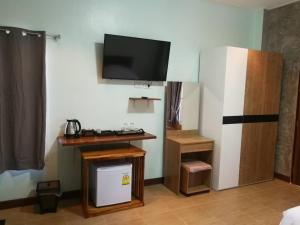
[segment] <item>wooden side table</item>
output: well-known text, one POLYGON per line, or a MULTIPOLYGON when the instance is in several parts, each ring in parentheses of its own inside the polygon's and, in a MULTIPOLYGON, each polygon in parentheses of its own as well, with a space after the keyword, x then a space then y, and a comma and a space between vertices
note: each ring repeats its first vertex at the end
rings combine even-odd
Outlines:
POLYGON ((81 152, 82 166, 82 206, 85 217, 94 216, 132 208, 142 206, 144 205, 144 164, 146 151, 130 144, 130 141, 156 139, 156 136, 148 133, 144 134, 136 134, 120 136, 115 135, 98 137, 99 136, 86 137, 82 137, 74 139, 68 139, 63 136, 57 137, 58 142, 63 146, 80 147, 81 152), (130 202, 107 206, 101 207, 94 207, 89 198, 89 168, 91 163, 95 161, 112 161, 115 160, 125 160, 132 163, 132 201, 130 202))
MULTIPOLYGON (((192 132, 180 131, 175 131, 166 137, 166 141, 164 151, 164 185, 176 194, 180 194, 181 174, 181 163, 185 161, 194 161, 200 160, 207 163, 211 165, 212 163, 212 154, 214 142, 213 140, 200 136, 196 133, 192 132)), ((210 189, 210 183, 206 182, 206 184, 202 185, 198 185, 194 188, 191 188, 188 194, 193 194, 193 193, 209 191, 210 189)), ((197 181, 197 175, 192 179, 197 181)), ((208 173, 212 173, 209 170, 208 173)))
POLYGON ((142 206, 144 205, 144 163, 145 151, 141 149, 131 145, 127 144, 118 144, 120 145, 94 147, 92 148, 81 148, 82 168, 82 205, 85 217, 100 215, 131 208, 142 206), (130 202, 122 203, 114 205, 100 207, 96 207, 91 203, 89 198, 90 194, 89 179, 90 166, 92 162, 97 161, 113 161, 120 160, 124 159, 132 163, 133 168, 132 173, 132 201, 130 202))

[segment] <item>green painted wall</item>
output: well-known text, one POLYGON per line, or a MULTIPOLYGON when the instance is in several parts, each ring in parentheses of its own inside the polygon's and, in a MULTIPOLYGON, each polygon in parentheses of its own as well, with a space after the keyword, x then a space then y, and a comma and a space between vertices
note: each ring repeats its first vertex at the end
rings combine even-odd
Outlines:
POLYGON ((47 112, 46 165, 44 171, 30 171, 6 172, 0 175, 0 201, 25 197, 34 193, 36 181, 57 178, 61 179, 63 190, 71 190, 80 188, 80 163, 78 150, 70 148, 62 149, 56 144, 56 136, 61 133, 66 118, 78 118, 86 128, 119 129, 124 122, 134 122, 137 127, 142 127, 147 131, 157 135, 158 139, 136 143, 147 150, 145 177, 149 178, 162 177, 163 130, 164 100, 148 105, 132 105, 127 98, 131 96, 146 96, 164 98, 164 86, 158 83, 148 89, 134 86, 132 81, 104 81, 98 78, 101 70, 101 45, 104 33, 109 33, 157 39, 167 40, 172 42, 168 76, 168 80, 197 81, 198 77, 199 53, 201 49, 225 45, 250 48, 260 48, 261 36, 262 12, 218 4, 202 0, 85 0, 0 0, 0 25, 14 26, 37 30, 45 30, 49 33, 57 33, 62 35, 62 39, 57 42, 47 40, 47 112))
POLYGON ((254 49, 261 50, 262 44, 263 27, 264 13, 264 9, 256 9, 254 12, 253 22, 253 26, 252 29, 253 29, 252 33, 254 38, 252 40, 252 48, 254 49))

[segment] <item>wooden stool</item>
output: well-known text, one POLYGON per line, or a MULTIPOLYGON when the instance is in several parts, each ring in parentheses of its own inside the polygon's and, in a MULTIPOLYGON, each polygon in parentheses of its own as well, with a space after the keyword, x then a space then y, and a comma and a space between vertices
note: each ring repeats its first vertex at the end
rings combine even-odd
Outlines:
POLYGON ((200 192, 209 191, 210 189, 211 176, 211 172, 212 168, 211 165, 201 161, 193 161, 189 162, 185 162, 181 163, 181 182, 180 189, 183 193, 188 194, 192 194, 200 192))

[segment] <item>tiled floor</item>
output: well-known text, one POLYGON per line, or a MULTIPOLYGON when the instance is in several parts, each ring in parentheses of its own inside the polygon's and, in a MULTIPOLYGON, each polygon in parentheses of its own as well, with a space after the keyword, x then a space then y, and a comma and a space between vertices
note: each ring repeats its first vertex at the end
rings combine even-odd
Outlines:
POLYGON ((295 206, 300 205, 300 187, 295 186, 278 180, 273 181, 219 192, 213 192, 206 194, 195 195, 190 197, 177 196, 171 192, 162 185, 149 186, 145 188, 145 199, 146 205, 143 207, 101 216, 85 219, 81 215, 81 208, 78 201, 63 201, 57 213, 41 215, 34 213, 34 207, 30 206, 5 210, 0 211, 0 218, 7 218, 7 225, 127 225, 227 225, 278 225, 281 218, 282 211, 295 206))

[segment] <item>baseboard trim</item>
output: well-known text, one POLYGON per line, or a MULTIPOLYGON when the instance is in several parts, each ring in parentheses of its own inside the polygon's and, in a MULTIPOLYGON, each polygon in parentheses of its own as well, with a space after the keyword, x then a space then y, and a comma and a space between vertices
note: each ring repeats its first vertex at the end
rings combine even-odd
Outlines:
POLYGON ((289 183, 291 182, 291 177, 278 173, 275 172, 274 175, 275 178, 285 181, 289 183))
POLYGON ((81 190, 73 190, 71 191, 63 192, 62 197, 61 195, 61 199, 67 199, 80 198, 81 194, 81 190))
POLYGON ((158 178, 148 179, 144 180, 144 186, 148 186, 160 184, 163 184, 164 180, 164 179, 165 178, 162 177, 158 178))
POLYGON ((37 203, 37 198, 35 197, 27 197, 29 198, 24 198, 12 200, 4 201, 0 202, 0 210, 12 208, 25 206, 28 205, 32 205, 37 203))
MULTIPOLYGON (((30 197, 26 198, 19 199, 4 201, 0 202, 0 210, 12 208, 25 206, 29 205, 33 205, 37 203, 37 198, 35 197, 30 197)), ((61 197, 61 199, 67 199, 80 198, 81 194, 81 190, 71 190, 73 191, 68 191, 63 193, 61 197)), ((163 183, 163 177, 158 178, 148 179, 144 180, 144 184, 145 186, 149 186, 163 183)))

